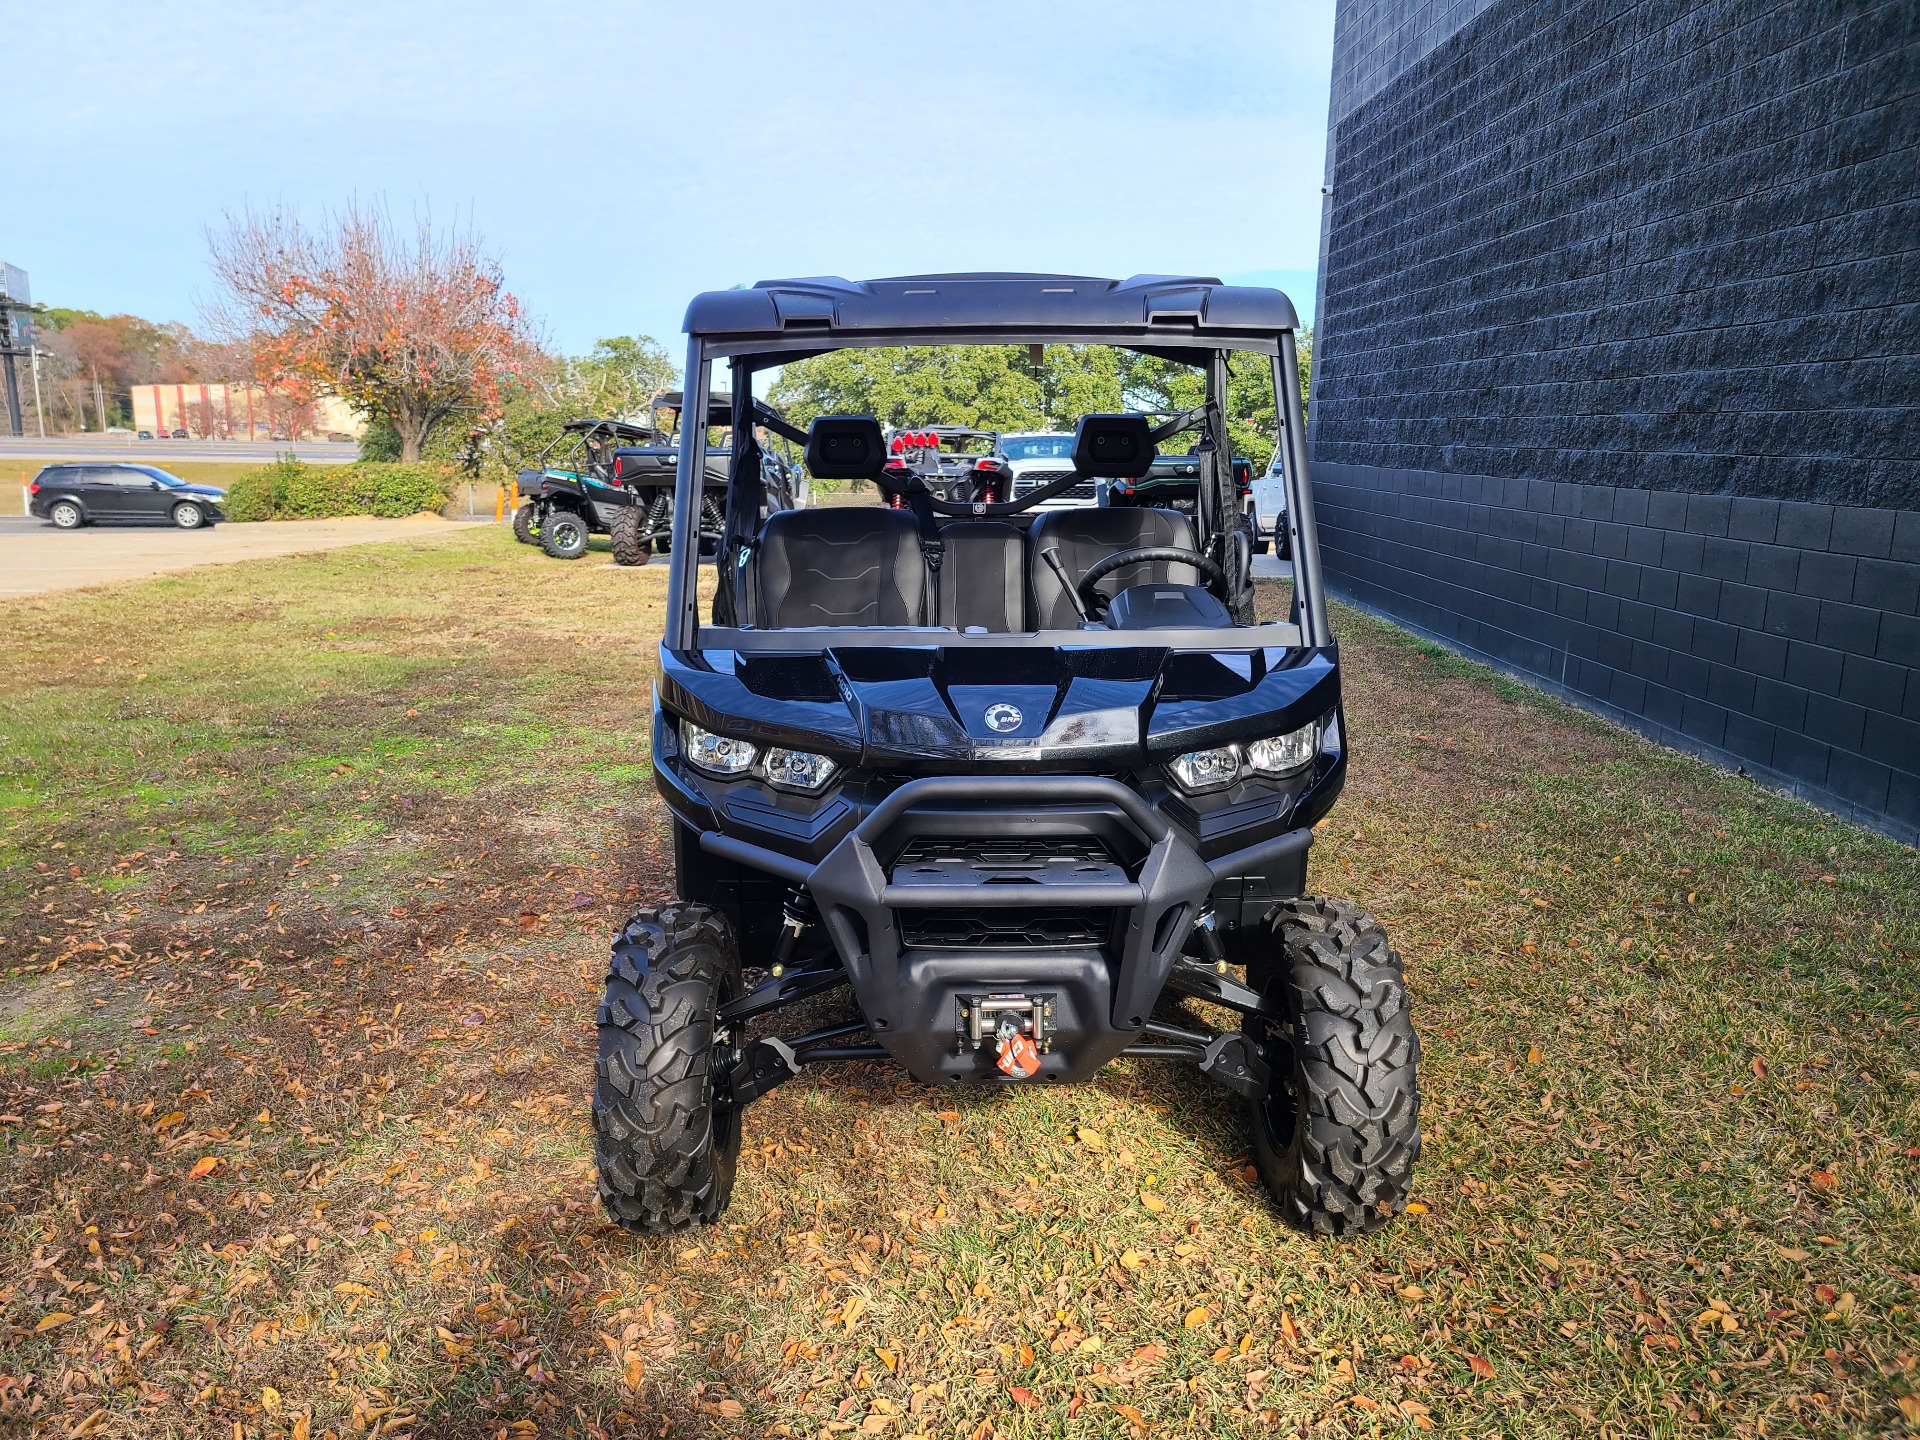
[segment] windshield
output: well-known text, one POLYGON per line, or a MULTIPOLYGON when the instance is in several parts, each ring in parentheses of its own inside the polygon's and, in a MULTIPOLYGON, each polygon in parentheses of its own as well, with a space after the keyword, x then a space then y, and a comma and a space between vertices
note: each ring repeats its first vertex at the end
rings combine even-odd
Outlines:
POLYGON ((1074 438, 1072 434, 1043 434, 1037 435, 1004 436, 1000 437, 1000 452, 1010 461, 1041 459, 1070 459, 1074 438))
MULTIPOLYGON (((1237 497, 1215 496, 1196 477, 1169 491, 1120 483, 1145 475, 1152 447, 1182 454, 1206 422, 1207 375, 1202 365, 1111 345, 950 345, 858 346, 806 356, 752 378, 798 433, 818 419, 832 424, 807 484, 786 505, 739 485, 728 487, 721 562, 712 601, 714 625, 766 631, 833 627, 930 629, 984 635, 1110 629, 1214 627, 1246 622, 1252 609, 1244 565, 1234 569, 1240 526, 1237 497), (1084 473, 1073 462, 1085 426, 1093 447, 1084 473), (1151 552, 1124 564, 1103 563, 1133 552, 1151 552), (1111 457, 1122 445, 1130 473, 1111 457), (997 453, 982 452, 997 431, 997 453)), ((1216 450, 1271 452, 1277 438, 1271 361, 1246 351, 1232 356, 1216 450)))
POLYGON ((153 478, 168 488, 178 488, 187 483, 166 472, 148 467, 142 467, 141 472, 153 478))

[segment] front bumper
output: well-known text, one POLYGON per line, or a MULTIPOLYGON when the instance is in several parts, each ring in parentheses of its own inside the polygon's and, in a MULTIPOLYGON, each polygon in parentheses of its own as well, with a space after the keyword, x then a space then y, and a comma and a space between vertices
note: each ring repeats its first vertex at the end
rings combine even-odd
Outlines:
POLYGON ((917 1078, 934 1084, 1001 1080, 990 1049, 966 1041, 967 1008, 992 995, 1019 994, 1050 1005, 1053 1030, 1034 1081, 1083 1081, 1140 1037, 1188 937, 1220 881, 1303 861, 1312 831, 1298 828, 1208 861, 1137 792, 1110 778, 1039 776, 932 776, 902 784, 876 806, 816 865, 709 830, 698 836, 702 850, 809 889, 876 1042, 917 1078), (1011 916, 997 930, 1039 935, 1039 944, 988 940, 978 944, 928 943, 927 915, 1011 916), (1054 850, 1075 839, 1098 843, 1118 862, 1059 867, 997 866, 992 853, 998 844, 1054 850), (930 837, 979 845, 983 858, 969 866, 900 864, 913 842, 930 837), (1090 915, 1096 931, 1056 944, 1062 919, 1084 927, 1090 915))

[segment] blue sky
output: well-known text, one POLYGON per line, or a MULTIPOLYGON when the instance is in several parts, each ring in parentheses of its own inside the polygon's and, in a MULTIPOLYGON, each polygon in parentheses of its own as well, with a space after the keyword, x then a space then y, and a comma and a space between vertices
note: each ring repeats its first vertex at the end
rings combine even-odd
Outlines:
POLYGON ((680 319, 689 294, 772 276, 1008 269, 1120 275, 1146 271, 1207 273, 1285 285, 1305 314, 1313 301, 1333 0, 1143 3, 1132 0, 819 0, 810 4, 461 3, 117 5, 82 3, 19 7, 9 21, 13 175, 0 203, 0 257, 27 269, 40 302, 193 322, 208 284, 204 230, 229 209, 285 203, 311 217, 354 196, 476 227, 553 343, 577 353, 603 334, 651 332, 677 353, 680 319))

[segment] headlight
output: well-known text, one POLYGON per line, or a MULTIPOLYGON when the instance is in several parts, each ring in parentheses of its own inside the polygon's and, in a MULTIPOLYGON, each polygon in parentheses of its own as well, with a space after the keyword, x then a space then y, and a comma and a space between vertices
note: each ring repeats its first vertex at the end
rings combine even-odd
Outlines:
POLYGON ((718 776, 736 776, 746 773, 755 762, 756 748, 748 742, 714 734, 683 720, 681 726, 683 750, 688 761, 699 769, 718 776))
POLYGON ((1247 759, 1255 771, 1268 776, 1283 776, 1299 770, 1312 762, 1319 750, 1320 726, 1317 721, 1288 734, 1256 741, 1247 746, 1247 759))
POLYGON ((770 784, 805 791, 814 791, 824 787, 837 768, 836 763, 826 756, 780 748, 770 748, 766 755, 764 765, 765 777, 770 784))
POLYGON ((1168 770, 1182 789, 1195 793, 1221 788, 1235 780, 1240 772, 1240 757, 1237 747, 1230 746, 1186 753, 1169 762, 1168 770))
POLYGON ((1188 793, 1203 793, 1223 789, 1242 777, 1249 770, 1265 777, 1282 777, 1300 771, 1312 762, 1320 749, 1322 722, 1316 721, 1287 734, 1258 740, 1242 746, 1234 745, 1186 753, 1167 763, 1167 771, 1178 786, 1188 793))

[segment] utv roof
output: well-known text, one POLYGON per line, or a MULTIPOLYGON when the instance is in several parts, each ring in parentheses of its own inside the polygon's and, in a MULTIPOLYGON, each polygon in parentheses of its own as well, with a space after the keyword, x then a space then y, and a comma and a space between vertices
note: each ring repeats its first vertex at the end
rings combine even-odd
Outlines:
POLYGON ((1166 335, 1170 342, 1266 336, 1298 328, 1297 316, 1289 297, 1276 289, 1227 285, 1215 278, 1140 274, 1124 280, 1065 275, 980 273, 906 276, 862 281, 817 277, 762 281, 749 288, 702 293, 688 307, 683 328, 690 334, 719 338, 857 335, 861 331, 993 331, 1139 334, 1144 330, 1166 335))
MULTIPOLYGON (((732 395, 720 390, 709 395, 709 426, 725 426, 731 424, 732 408, 732 395)), ((665 390, 654 396, 653 405, 658 409, 678 412, 683 410, 685 405, 684 391, 679 390, 665 390)))
POLYGON ((654 432, 648 427, 614 419, 580 418, 568 422, 562 427, 563 433, 584 434, 598 432, 607 433, 618 439, 633 439, 650 437, 654 432))

